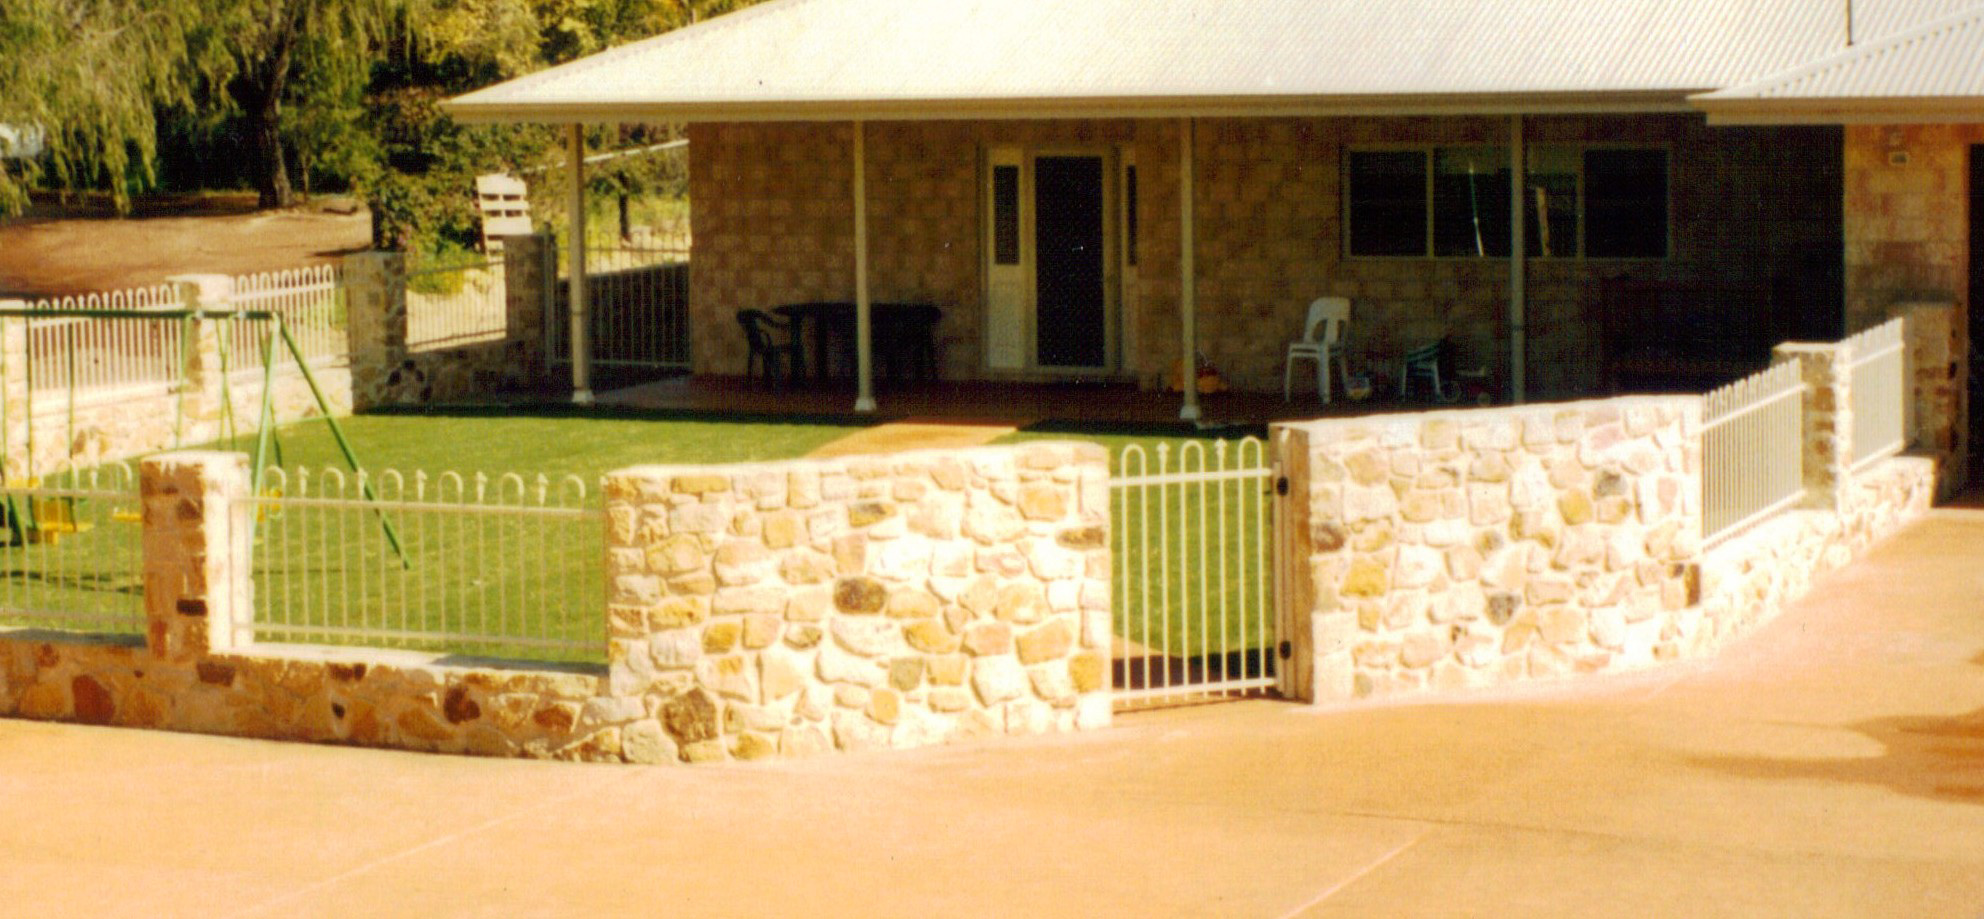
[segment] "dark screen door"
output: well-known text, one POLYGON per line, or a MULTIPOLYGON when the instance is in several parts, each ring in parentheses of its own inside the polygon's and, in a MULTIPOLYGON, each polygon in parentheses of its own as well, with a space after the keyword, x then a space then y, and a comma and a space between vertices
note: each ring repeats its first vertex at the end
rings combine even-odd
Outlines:
MULTIPOLYGON (((1978 330, 1984 328, 1984 145, 1974 145, 1969 148, 1968 228, 1969 234, 1968 259, 1968 318, 1973 343, 1984 337, 1978 330)), ((1980 431, 1984 431, 1984 349, 1973 344, 1969 352, 1971 365, 1969 370, 1970 464, 1973 472, 1984 471, 1984 449, 1980 449, 1980 431)))
POLYGON ((1103 165, 1100 156, 1043 156, 1035 159, 1036 325, 1037 364, 1052 367, 1103 367, 1107 361, 1103 221, 1103 165))

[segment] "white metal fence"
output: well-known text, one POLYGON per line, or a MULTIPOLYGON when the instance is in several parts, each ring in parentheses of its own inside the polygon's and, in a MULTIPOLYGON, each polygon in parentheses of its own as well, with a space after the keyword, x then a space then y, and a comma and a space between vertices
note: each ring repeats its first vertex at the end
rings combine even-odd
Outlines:
POLYGON ((145 632, 141 515, 136 476, 127 464, 110 464, 76 470, 67 470, 35 479, 6 481, 0 490, 0 625, 138 634, 145 632))
MULTIPOLYGON (((349 347, 346 336, 346 301, 340 268, 329 264, 282 271, 234 277, 233 309, 267 311, 279 314, 307 360, 347 356, 349 347)), ((269 329, 262 323, 242 322, 231 324, 228 345, 231 367, 260 367, 264 342, 269 329)))
POLYGON ((1704 398, 1702 451, 1703 529, 1707 542, 1716 541, 1798 502, 1803 494, 1803 384, 1798 363, 1786 362, 1706 394, 1704 398))
MULTIPOLYGON (((182 328, 175 320, 142 321, 74 316, 51 316, 28 320, 28 374, 31 392, 114 390, 171 386, 181 378, 184 360, 182 328)), ((134 314, 181 308, 180 292, 175 284, 159 285, 31 301, 28 308, 40 310, 103 310, 128 311, 134 314)))
POLYGON ((503 260, 491 259, 463 265, 450 265, 425 268, 409 272, 407 286, 407 345, 414 349, 442 348, 503 339, 507 333, 506 284, 503 260))
POLYGON ((1907 385, 1903 336, 1904 322, 1898 318, 1851 336, 1850 390, 1852 401, 1853 468, 1857 471, 1867 465, 1900 452, 1905 444, 1907 385))
MULTIPOLYGON (((690 365, 688 303, 688 249, 668 246, 646 247, 620 246, 587 249, 587 308, 590 319, 592 362, 595 367, 641 370, 688 370, 690 365)), ((570 362, 568 278, 561 278, 546 324, 547 348, 552 360, 565 364, 570 362)))
POLYGON ((1112 482, 1113 619, 1116 698, 1122 702, 1241 693, 1274 685, 1274 582, 1272 570, 1271 471, 1264 442, 1252 437, 1234 441, 1186 441, 1182 446, 1130 444, 1117 455, 1112 482))
POLYGON ((560 477, 385 471, 374 476, 333 470, 269 470, 254 503, 254 618, 240 628, 250 640, 364 645, 495 656, 597 661, 604 654, 603 517, 596 492, 575 476, 560 477))

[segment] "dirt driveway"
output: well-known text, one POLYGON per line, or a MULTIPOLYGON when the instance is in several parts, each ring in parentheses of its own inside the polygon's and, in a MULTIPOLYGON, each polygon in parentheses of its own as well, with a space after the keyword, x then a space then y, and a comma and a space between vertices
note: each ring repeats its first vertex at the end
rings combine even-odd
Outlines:
POLYGON ((369 246, 371 221, 358 202, 342 197, 321 198, 307 206, 284 211, 256 212, 253 193, 158 197, 139 202, 130 217, 118 218, 97 207, 40 204, 24 217, 0 219, 0 297, 40 297, 114 289, 152 283, 183 273, 241 273, 297 267, 326 261, 369 246))

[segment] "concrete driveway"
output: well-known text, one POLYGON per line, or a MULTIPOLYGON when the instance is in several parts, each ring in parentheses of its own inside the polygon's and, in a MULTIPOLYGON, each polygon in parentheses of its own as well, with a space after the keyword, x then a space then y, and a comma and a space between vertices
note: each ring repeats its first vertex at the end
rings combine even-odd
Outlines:
POLYGON ((680 768, 601 767, 474 760, 0 720, 0 915, 275 916, 463 915, 796 916, 1984 916, 1984 511, 1939 510, 1824 582, 1812 597, 1718 660, 1631 677, 1467 698, 1322 711, 1259 701, 1129 716, 1098 734, 753 766, 680 768))

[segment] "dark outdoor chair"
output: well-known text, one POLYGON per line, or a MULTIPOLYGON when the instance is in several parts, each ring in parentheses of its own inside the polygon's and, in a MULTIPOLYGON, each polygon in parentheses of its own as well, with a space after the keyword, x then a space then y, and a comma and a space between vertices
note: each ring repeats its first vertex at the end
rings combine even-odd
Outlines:
POLYGON ((753 377, 761 369, 766 380, 775 386, 795 378, 801 371, 801 356, 800 345, 792 335, 790 325, 761 310, 743 310, 735 314, 749 347, 746 372, 747 377, 753 377))

